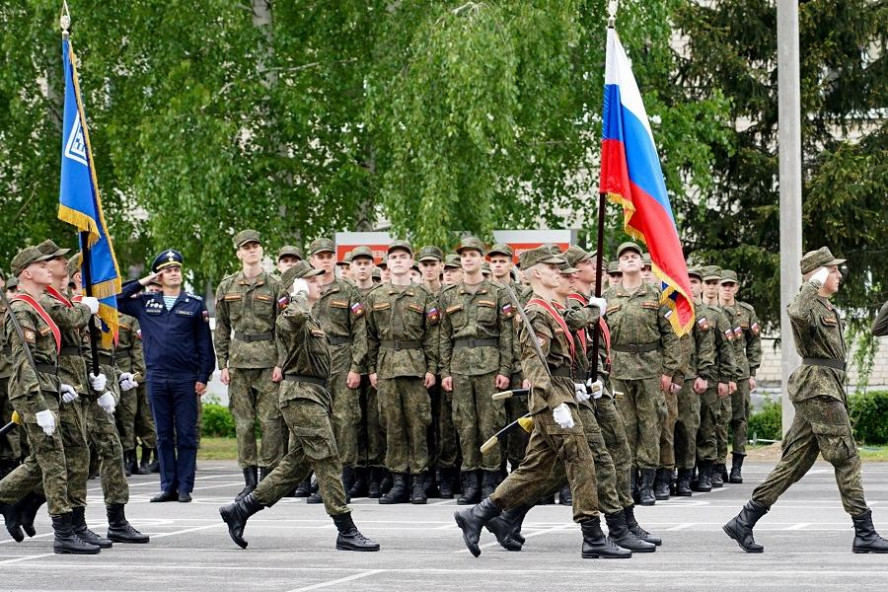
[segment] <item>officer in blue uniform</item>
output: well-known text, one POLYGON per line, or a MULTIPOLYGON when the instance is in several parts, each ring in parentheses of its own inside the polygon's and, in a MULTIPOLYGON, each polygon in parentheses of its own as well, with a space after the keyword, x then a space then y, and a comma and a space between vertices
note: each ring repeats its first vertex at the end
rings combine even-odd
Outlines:
POLYGON ((158 255, 151 266, 152 274, 140 280, 126 283, 118 297, 118 308, 124 313, 137 318, 141 327, 151 404, 157 431, 162 491, 150 500, 156 502, 177 501, 190 503, 196 464, 197 440, 196 427, 199 396, 203 394, 215 367, 215 359, 207 309, 202 298, 182 290, 182 255, 171 248, 158 255), (141 293, 144 286, 159 280, 163 290, 155 293, 141 293))

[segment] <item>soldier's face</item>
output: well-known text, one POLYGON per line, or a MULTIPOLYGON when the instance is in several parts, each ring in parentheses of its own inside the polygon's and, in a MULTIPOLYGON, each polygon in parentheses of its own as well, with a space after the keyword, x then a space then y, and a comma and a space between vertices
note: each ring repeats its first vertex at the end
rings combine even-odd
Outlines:
POLYGON ((390 281, 391 275, 391 273, 387 266, 380 269, 380 271, 381 279, 382 283, 386 283, 390 281))
POLYGON ((312 255, 310 263, 316 269, 324 271, 325 275, 333 274, 335 263, 335 257, 334 253, 327 251, 312 255))
POLYGON ((460 254, 460 259, 463 272, 468 273, 473 273, 479 271, 484 261, 484 259, 480 252, 473 249, 465 249, 460 254))
POLYGON ((509 273, 512 267, 513 261, 506 255, 497 254, 490 257, 489 263, 494 278, 498 279, 507 278, 508 282, 509 273))
POLYGON ((841 272, 837 266, 828 266, 829 274, 823 286, 823 291, 829 295, 832 295, 838 292, 842 280, 842 276, 841 272))
POLYGON ((442 283, 445 285, 453 285, 458 283, 462 281, 462 273, 461 269, 457 268, 449 267, 445 267, 442 273, 442 283))
POLYGON ((649 283, 653 283, 655 281, 655 277, 650 266, 643 265, 641 272, 643 278, 645 282, 649 283))
POLYGON ((27 279, 42 287, 46 287, 53 283, 53 274, 47 261, 43 261, 39 262, 33 263, 21 272, 20 277, 27 279))
POLYGON ((531 277, 536 279, 545 288, 553 290, 557 290, 561 281, 561 273, 558 265, 554 264, 539 264, 530 269, 531 277))
POLYGON ((585 284, 594 284, 595 280, 595 259, 589 259, 576 263, 574 266, 578 271, 574 274, 577 280, 585 284))
POLYGON ((67 258, 60 256, 61 257, 56 257, 46 262, 52 276, 53 280, 63 280, 67 278, 67 265, 68 261, 67 258))
POLYGON ((356 281, 363 282, 371 278, 374 265, 373 260, 365 257, 358 257, 360 258, 353 259, 350 267, 353 279, 356 281))
POLYGON ((729 301, 733 299, 737 291, 737 284, 733 282, 720 283, 719 295, 722 300, 729 301))
POLYGON ((620 271, 625 274, 627 273, 634 274, 640 272, 642 263, 641 256, 636 252, 632 250, 628 250, 623 252, 619 258, 620 271))
POLYGON ((423 277, 420 271, 414 268, 410 268, 410 274, 411 282, 415 284, 423 284, 423 277))
POLYGON ((608 273, 607 278, 608 276, 608 281, 610 286, 620 285, 622 280, 622 273, 608 273))
POLYGON ((703 294, 705 298, 710 300, 718 298, 719 290, 719 280, 715 279, 705 281, 703 287, 703 294))
POLYGON ((694 276, 689 276, 690 284, 692 292, 693 298, 698 299, 701 295, 703 290, 703 286, 702 281, 698 278, 694 276))
POLYGON ((558 286, 556 289, 556 293, 560 296, 565 297, 569 295, 572 291, 572 281, 575 276, 573 273, 569 274, 565 274, 559 273, 559 281, 558 286))
POLYGON ((346 279, 352 279, 351 269, 350 268, 350 264, 341 264, 341 263, 337 265, 340 273, 340 277, 346 279))
POLYGON ((237 250, 237 257, 243 263, 247 265, 255 265, 261 261, 263 254, 263 249, 260 243, 256 242, 249 242, 240 246, 237 250))
POLYGON ((388 254, 388 268, 392 276, 398 277, 402 277, 406 274, 409 274, 414 262, 413 256, 408 251, 401 249, 395 249, 388 254))
POLYGON ((295 265, 300 260, 296 257, 291 255, 285 255, 279 259, 277 265, 277 269, 281 274, 295 265))
POLYGON ((313 277, 304 278, 308 287, 308 291, 307 300, 311 302, 315 302, 320 299, 321 291, 320 286, 318 278, 322 276, 311 276, 313 277))
POLYGON ((181 286, 182 282, 182 271, 180 266, 173 266, 163 269, 160 275, 160 280, 162 284, 163 288, 177 288, 181 286))
POLYGON ((441 262, 437 260, 427 260, 425 261, 420 261, 419 264, 422 274, 423 281, 432 282, 438 281, 441 275, 441 262))

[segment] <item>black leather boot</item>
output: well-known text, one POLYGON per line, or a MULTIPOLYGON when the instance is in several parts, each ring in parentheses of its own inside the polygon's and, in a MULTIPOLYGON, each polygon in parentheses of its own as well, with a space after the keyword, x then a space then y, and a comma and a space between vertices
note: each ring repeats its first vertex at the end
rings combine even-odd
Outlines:
POLYGON ((725 479, 727 479, 726 473, 725 464, 722 463, 718 464, 714 464, 710 476, 712 488, 719 488, 723 487, 725 479))
POLYGON ((656 475, 656 469, 641 469, 641 482, 639 490, 639 504, 645 506, 655 505, 656 499, 653 489, 656 475))
POLYGON ((697 491, 700 492, 710 492, 712 489, 712 483, 711 479, 713 466, 713 461, 700 461, 697 491))
POLYGON ((350 513, 337 515, 332 517, 339 533, 337 537, 336 548, 339 550, 372 552, 381 549, 379 544, 363 536, 358 530, 354 524, 350 513))
POLYGON ((743 482, 741 471, 745 455, 734 453, 732 456, 732 465, 728 481, 733 484, 742 484, 743 482))
POLYGON ((219 508, 220 515, 228 527, 229 534, 233 541, 240 547, 244 549, 248 546, 248 542, 243 539, 243 534, 248 518, 254 514, 264 509, 264 506, 255 499, 252 492, 245 497, 219 508))
POLYGON ((634 515, 634 506, 629 506, 623 509, 627 526, 632 533, 639 539, 657 546, 662 545, 662 539, 659 538, 652 535, 639 525, 634 515))
POLYGON ((573 501, 572 496, 569 485, 565 485, 559 492, 558 496, 560 505, 565 505, 572 506, 573 501))
POLYGON ((521 525, 525 516, 532 506, 520 506, 504 512, 485 523, 484 527, 496 537, 498 543, 506 550, 516 552, 521 550, 525 541, 524 537, 520 535, 521 525))
POLYGON ((273 468, 263 467, 259 467, 258 476, 258 482, 263 481, 267 476, 273 472, 273 468))
POLYGON ((463 474, 463 493, 457 500, 457 505, 468 505, 477 503, 481 499, 479 479, 480 479, 480 471, 465 471, 463 474))
POLYGON ((675 495, 683 497, 692 496, 692 490, 690 484, 692 471, 689 469, 678 469, 678 477, 676 485, 676 491, 675 495))
POLYGON ((441 499, 453 499, 454 495, 453 490, 454 469, 450 468, 441 468, 440 471, 441 475, 439 481, 439 494, 441 499))
POLYGON ((480 497, 484 498, 489 497, 495 490, 500 480, 500 471, 490 471, 486 470, 482 472, 483 478, 480 497))
POLYGON ((638 553, 651 553, 656 551, 656 545, 638 538, 630 531, 626 523, 625 513, 621 511, 620 512, 605 515, 606 523, 608 527, 608 537, 614 544, 625 549, 638 553))
POLYGON ((243 474, 245 483, 245 487, 239 493, 235 498, 236 502, 244 498, 254 490, 258 482, 258 467, 254 466, 249 466, 243 469, 243 474))
POLYGON ((46 502, 46 498, 41 494, 31 492, 13 506, 17 512, 18 521, 27 536, 32 537, 36 535, 36 531, 34 527, 34 523, 37 513, 42 505, 46 502))
POLYGON ((855 531, 855 536, 853 541, 852 550, 855 553, 888 553, 888 541, 880 536, 875 529, 872 520, 872 511, 868 509, 858 516, 852 517, 855 531))
POLYGON ((410 497, 408 492, 407 475, 404 473, 394 473, 393 484, 391 488, 386 494, 379 498, 379 504, 399 504, 408 502, 410 497))
POLYGON ((426 471, 413 476, 412 491, 410 498, 410 504, 421 505, 426 504, 428 499, 426 491, 427 475, 426 471))
POLYGON ((383 469, 376 467, 371 467, 369 470, 368 492, 367 496, 372 499, 377 499, 381 497, 380 482, 383 469))
POLYGON ((140 544, 149 543, 149 537, 139 532, 128 522, 126 518, 123 504, 113 504, 106 507, 107 514, 109 525, 107 533, 107 538, 113 542, 140 544))
POLYGON ((670 485, 672 474, 671 469, 663 468, 661 467, 656 470, 655 477, 654 492, 656 500, 664 501, 670 499, 670 485))
POLYGON ((131 456, 134 456, 134 451, 123 451, 123 458, 124 472, 126 477, 130 477, 132 475, 135 462, 131 460, 131 456))
POLYGON ((380 486, 380 490, 381 494, 385 494, 390 490, 393 485, 393 476, 391 472, 386 468, 381 468, 380 486))
POLYGON ((343 486, 345 492, 350 495, 349 493, 355 482, 356 478, 355 472, 353 467, 349 466, 345 466, 342 470, 342 474, 341 479, 343 486))
POLYGON ((24 535, 18 517, 18 513, 15 506, 10 504, 0 503, 0 512, 3 515, 6 528, 11 537, 17 542, 21 543, 24 539, 24 535))
POLYGON ((600 525, 600 515, 591 519, 580 522, 583 538, 581 554, 583 558, 631 558, 633 551, 619 547, 612 541, 605 537, 600 525))
POLYGON ((110 548, 114 545, 111 540, 101 537, 89 529, 85 520, 85 507, 80 507, 72 509, 72 524, 75 534, 85 542, 104 548, 110 548))
POLYGON ((739 514, 723 526, 723 530, 728 536, 736 541, 745 552, 750 553, 763 553, 763 546, 756 543, 753 536, 753 528, 759 519, 767 513, 769 508, 750 499, 741 510, 739 514))
POLYGON ((310 477, 309 477, 300 482, 293 493, 293 497, 299 497, 301 498, 310 496, 311 490, 310 492, 311 486, 310 477))
POLYGON ((138 467, 137 474, 142 475, 146 475, 150 473, 150 468, 149 468, 151 453, 152 449, 146 446, 141 446, 141 459, 138 467))
POLYGON ((100 546, 83 541, 74 531, 72 520, 72 513, 71 512, 58 516, 51 516, 54 533, 53 550, 55 554, 98 554, 100 551, 100 546))
POLYGON ((356 497, 367 497, 368 493, 367 479, 368 471, 370 470, 364 467, 354 468, 355 476, 354 482, 348 491, 349 496, 353 498, 356 497))
POLYGON ((484 498, 480 503, 470 508, 455 512, 454 517, 458 526, 462 531, 465 544, 472 554, 477 558, 482 553, 478 544, 480 536, 481 530, 487 522, 500 515, 501 511, 489 498, 484 498))
POLYGON ((640 491, 638 474, 639 472, 637 468, 633 467, 630 470, 630 492, 634 502, 638 504, 640 500, 640 491))

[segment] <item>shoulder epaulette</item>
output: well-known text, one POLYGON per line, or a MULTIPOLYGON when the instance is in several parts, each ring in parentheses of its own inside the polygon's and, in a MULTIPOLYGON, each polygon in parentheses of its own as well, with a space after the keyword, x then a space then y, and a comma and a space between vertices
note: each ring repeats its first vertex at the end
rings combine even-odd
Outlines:
POLYGON ((185 294, 187 298, 188 297, 193 298, 199 301, 203 301, 203 297, 190 292, 186 292, 185 294))
POLYGON ((748 310, 754 313, 755 311, 754 307, 752 305, 742 301, 737 302, 739 306, 748 310))

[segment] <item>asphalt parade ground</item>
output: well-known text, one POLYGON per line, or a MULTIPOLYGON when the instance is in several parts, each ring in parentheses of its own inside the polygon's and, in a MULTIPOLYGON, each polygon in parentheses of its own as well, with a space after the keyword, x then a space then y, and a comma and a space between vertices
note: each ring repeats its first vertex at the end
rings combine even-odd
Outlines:
MULTIPOLYGON (((486 530, 482 536, 482 556, 471 557, 453 520, 455 500, 430 500, 427 506, 385 506, 363 497, 352 501, 355 523, 364 534, 380 543, 383 550, 373 554, 335 551, 336 530, 321 505, 307 505, 303 499, 288 498, 250 518, 245 534, 250 546, 242 551, 230 539, 216 509, 242 489, 239 469, 230 461, 200 461, 193 503, 148 503, 158 489, 157 475, 132 477, 129 521, 152 538, 149 545, 116 545, 96 556, 65 556, 52 554, 50 521, 43 507, 37 521, 37 536, 18 545, 0 530, 0 590, 23 592, 170 592, 296 592, 312 590, 410 592, 417 591, 566 590, 853 590, 883 586, 888 573, 888 556, 851 554, 853 531, 849 517, 842 510, 830 465, 820 462, 756 526, 756 540, 766 546, 764 555, 747 555, 721 532, 721 525, 735 514, 774 463, 754 462, 744 467, 745 483, 635 510, 641 524, 664 539, 664 545, 654 554, 637 554, 630 560, 584 560, 580 558, 581 531, 571 520, 569 508, 556 505, 536 507, 525 520, 526 543, 522 552, 506 552, 486 530)), ((888 535, 888 463, 865 463, 864 484, 877 529, 888 535)), ((99 481, 90 481, 87 519, 92 528, 104 536, 106 524, 99 481)))

